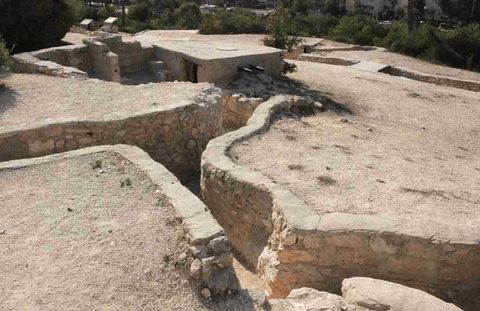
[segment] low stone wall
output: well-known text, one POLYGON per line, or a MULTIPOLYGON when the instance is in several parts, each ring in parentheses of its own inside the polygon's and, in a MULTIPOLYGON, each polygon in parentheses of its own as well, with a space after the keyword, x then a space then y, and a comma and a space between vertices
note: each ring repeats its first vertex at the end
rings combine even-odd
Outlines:
POLYGON ((201 283, 201 287, 207 287, 215 294, 222 294, 229 290, 238 288, 238 283, 233 266, 233 256, 230 250, 230 243, 222 228, 199 199, 182 185, 176 177, 160 164, 154 161, 143 151, 136 147, 125 145, 116 145, 114 146, 97 146, 55 155, 32 159, 25 159, 0 163, 0 170, 7 169, 18 169, 23 167, 85 155, 102 152, 113 152, 120 155, 138 167, 160 190, 168 199, 169 203, 174 207, 177 215, 181 219, 187 235, 188 243, 192 246, 190 254, 196 259, 192 265, 192 270, 200 274, 192 276, 201 283))
POLYGON ((60 65, 69 67, 73 67, 85 72, 89 72, 90 66, 90 58, 88 48, 88 46, 84 44, 78 44, 76 45, 70 45, 52 48, 44 49, 32 52, 31 53, 32 55, 40 60, 51 61, 60 65))
POLYGON ((235 251, 249 264, 255 268, 269 289, 271 298, 284 298, 293 288, 308 287, 339 293, 342 279, 353 276, 367 276, 392 281, 423 290, 447 301, 475 303, 480 289, 480 224, 469 226, 450 226, 446 224, 384 216, 335 213, 324 215, 315 214, 308 206, 289 191, 260 173, 234 163, 228 156, 230 146, 267 130, 275 112, 290 109, 291 103, 287 98, 276 97, 260 105, 245 127, 210 141, 202 157, 202 176, 201 183, 202 193, 212 213, 225 229, 235 251))
POLYGON ((191 103, 174 103, 170 105, 158 106, 147 111, 140 111, 135 115, 117 115, 100 121, 76 119, 68 119, 48 120, 43 126, 32 128, 21 127, 13 131, 5 132, 0 130, 0 161, 42 156, 98 145, 128 144, 137 146, 143 149, 156 161, 161 163, 178 176, 199 168, 200 157, 208 142, 222 133, 222 101, 220 89, 213 87, 206 90, 191 103))
POLYGON ((111 52, 107 45, 97 40, 97 38, 83 38, 83 43, 88 46, 91 62, 91 71, 93 75, 107 81, 120 82, 121 78, 119 58, 117 54, 111 52))
POLYGON ((320 55, 310 54, 303 54, 299 56, 298 60, 303 61, 314 62, 319 63, 323 63, 332 65, 349 66, 353 65, 359 62, 359 60, 352 60, 341 58, 329 57, 325 57, 320 55))
POLYGON ((51 61, 47 61, 41 60, 28 52, 13 55, 12 58, 14 62, 14 71, 20 73, 37 73, 54 76, 67 77, 71 77, 83 79, 89 78, 88 77, 87 73, 78 69, 71 67, 63 66, 51 61))
POLYGON ((444 76, 430 75, 406 68, 405 68, 391 66, 381 71, 380 72, 396 76, 405 77, 414 80, 438 85, 451 87, 473 91, 480 92, 480 82, 476 81, 468 80, 463 80, 444 76))
POLYGON ((263 102, 263 98, 246 98, 239 94, 235 94, 223 97, 222 120, 222 125, 226 127, 236 127, 245 126, 247 121, 253 114, 256 108, 263 102))
POLYGON ((121 36, 106 36, 104 37, 96 38, 96 40, 106 44, 112 53, 118 54, 119 60, 120 71, 121 75, 128 73, 133 73, 145 69, 143 64, 147 63, 143 61, 143 50, 140 42, 135 41, 133 42, 123 42, 121 36))
POLYGON ((303 44, 298 44, 300 45, 295 46, 293 50, 290 52, 286 51, 285 54, 285 59, 288 59, 295 60, 299 59, 299 56, 304 53, 305 48, 303 44))

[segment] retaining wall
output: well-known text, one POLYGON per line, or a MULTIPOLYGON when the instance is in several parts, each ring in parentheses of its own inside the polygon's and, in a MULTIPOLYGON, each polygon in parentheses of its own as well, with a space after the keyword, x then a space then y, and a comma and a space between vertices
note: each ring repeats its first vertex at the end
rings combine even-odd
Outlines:
POLYGON ((235 94, 223 97, 222 118, 222 125, 228 127, 236 127, 245 126, 247 121, 253 114, 256 108, 263 102, 263 98, 246 98, 239 94, 235 94))
POLYGON ((350 66, 355 64, 359 62, 359 60, 351 60, 342 58, 328 57, 324 57, 319 55, 311 54, 303 54, 299 56, 298 60, 302 61, 306 61, 319 63, 323 63, 333 65, 350 66))
POLYGON ((198 170, 201 155, 208 142, 222 133, 222 100, 219 89, 213 87, 206 90, 191 103, 173 103, 169 105, 160 105, 147 111, 141 111, 134 115, 123 115, 119 113, 112 117, 106 117, 102 120, 68 119, 46 120, 44 125, 32 128, 22 127, 7 132, 0 130, 0 161, 42 156, 98 145, 104 145, 125 144, 138 146, 147 152, 156 161, 164 165, 176 175, 180 176, 190 171, 198 170))
POLYGON ((335 292, 339 292, 342 279, 353 276, 367 276, 392 281, 423 290, 448 301, 477 304, 480 282, 480 224, 472 226, 450 226, 446 224, 384 216, 358 215, 338 213, 317 215, 302 201, 286 189, 260 173, 234 163, 228 156, 228 150, 234 144, 266 131, 276 112, 288 110, 293 103, 282 97, 276 97, 260 105, 245 127, 212 140, 202 156, 202 175, 201 184, 202 194, 212 213, 225 229, 235 251, 249 264, 255 268, 269 289, 271 298, 284 298, 294 288, 308 287, 335 292))
POLYGON ((390 66, 380 71, 380 72, 396 76, 405 77, 414 80, 438 85, 442 86, 446 86, 468 90, 478 92, 480 92, 480 82, 476 81, 458 79, 444 76, 430 75, 406 68, 390 66))
POLYGON ((91 66, 88 46, 84 44, 73 45, 63 46, 39 50, 30 53, 32 55, 40 60, 51 61, 60 65, 69 67, 73 67, 85 72, 89 72, 90 66, 91 66))

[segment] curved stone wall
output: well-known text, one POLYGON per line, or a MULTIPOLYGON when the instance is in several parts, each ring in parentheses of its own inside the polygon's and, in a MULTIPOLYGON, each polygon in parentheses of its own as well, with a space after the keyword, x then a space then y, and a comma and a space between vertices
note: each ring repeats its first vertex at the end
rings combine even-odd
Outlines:
POLYGON ((271 298, 284 298, 293 288, 312 287, 320 290, 339 291, 343 279, 352 276, 365 276, 388 280, 414 287, 428 292, 448 301, 475 303, 480 289, 480 224, 474 227, 451 226, 427 221, 423 222, 385 216, 358 215, 339 213, 317 215, 291 192, 260 173, 238 165, 228 156, 229 148, 237 142, 246 140, 267 130, 276 112, 289 109, 292 104, 286 97, 275 97, 260 105, 245 127, 212 140, 202 156, 202 176, 201 183, 202 193, 212 213, 225 229, 235 251, 260 274, 264 282, 268 286, 271 298))

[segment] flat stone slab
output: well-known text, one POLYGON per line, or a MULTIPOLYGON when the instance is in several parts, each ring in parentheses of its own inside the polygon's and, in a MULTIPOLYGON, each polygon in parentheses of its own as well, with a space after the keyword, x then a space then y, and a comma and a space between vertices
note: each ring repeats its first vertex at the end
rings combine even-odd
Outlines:
POLYGON ((83 29, 88 29, 88 28, 91 22, 92 24, 93 20, 94 19, 85 19, 80 23, 80 27, 85 28, 83 29))
POLYGON ((388 67, 390 67, 390 65, 375 62, 365 61, 360 61, 360 62, 349 67, 352 68, 366 71, 373 72, 378 72, 388 67))
POLYGON ((232 43, 225 44, 225 42, 197 42, 192 40, 183 42, 173 41, 163 41, 155 43, 155 45, 168 50, 179 52, 196 59, 209 61, 210 60, 218 60, 243 57, 253 57, 261 55, 274 55, 283 53, 282 51, 274 48, 264 46, 239 43, 232 42, 232 43))
POLYGON ((104 26, 111 26, 119 19, 116 17, 111 17, 107 18, 104 22, 104 26))
POLYGON ((394 283, 381 280, 363 277, 353 277, 355 278, 345 279, 342 284, 342 290, 344 299, 350 303, 372 310, 410 311, 414 310, 431 311, 463 311, 452 303, 447 303, 440 299, 422 291, 394 283))

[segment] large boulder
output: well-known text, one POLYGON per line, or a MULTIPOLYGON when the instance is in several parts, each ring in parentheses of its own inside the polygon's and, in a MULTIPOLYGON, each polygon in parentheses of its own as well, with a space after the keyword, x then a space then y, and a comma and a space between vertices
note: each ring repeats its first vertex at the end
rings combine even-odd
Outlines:
POLYGON ((398 284, 381 280, 363 277, 355 277, 343 280, 342 287, 343 298, 350 304, 361 306, 372 310, 381 311, 385 310, 392 311, 462 311, 461 309, 452 304, 448 303, 425 292, 398 284))
POLYGON ((325 292, 321 292, 310 288, 299 288, 291 291, 289 295, 286 299, 278 299, 270 301, 271 310, 274 311, 347 311, 347 304, 342 297, 325 292))

